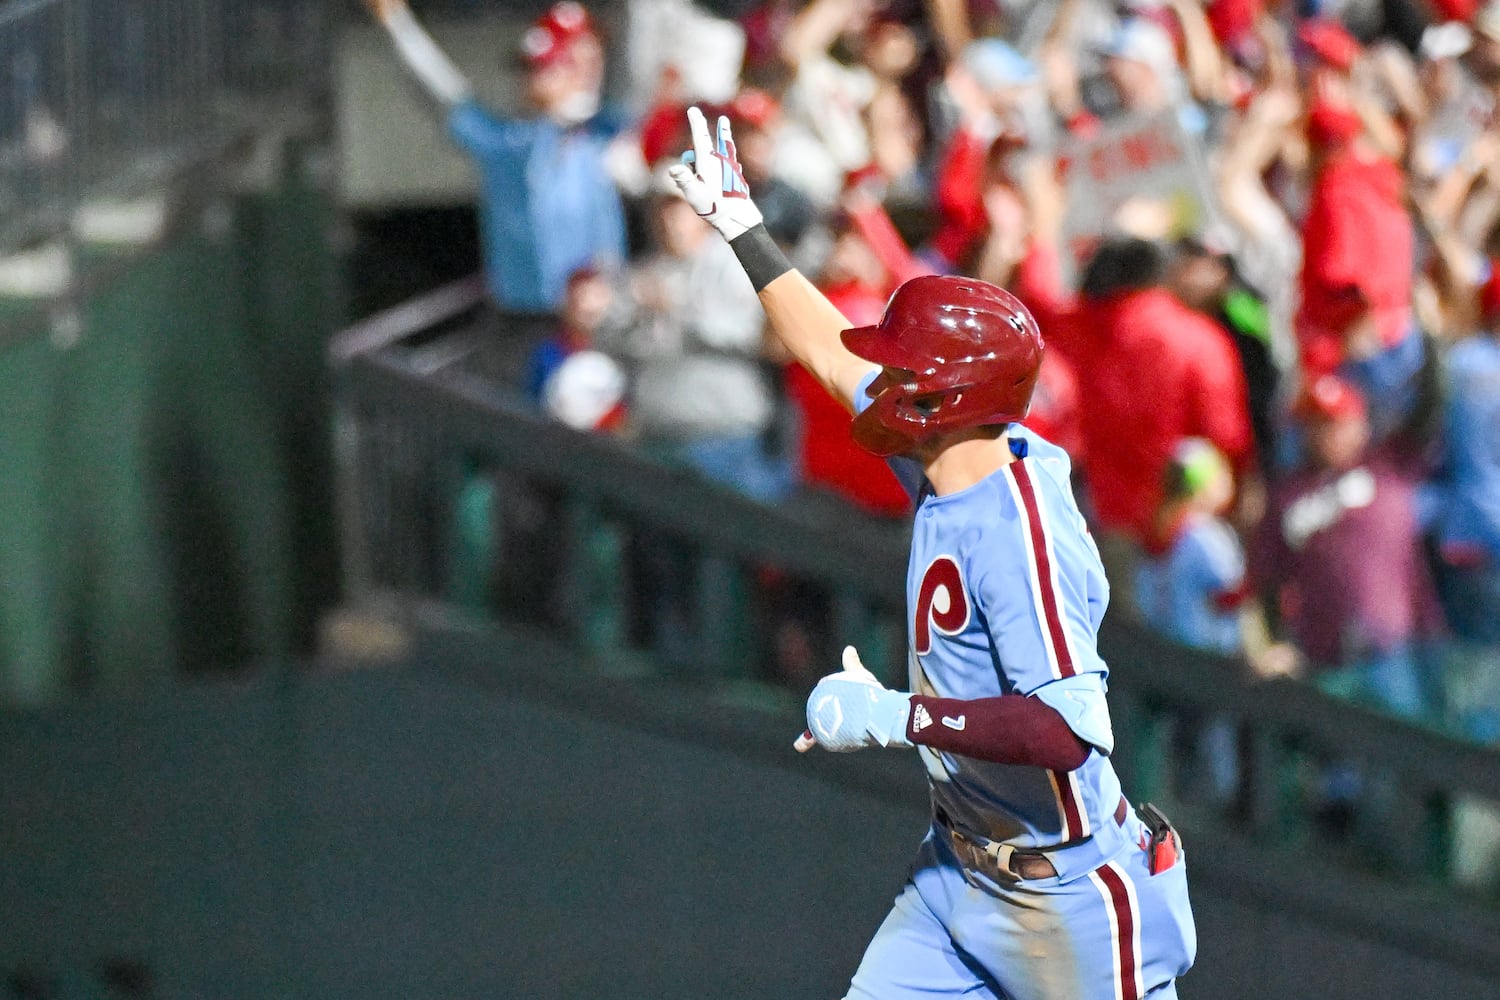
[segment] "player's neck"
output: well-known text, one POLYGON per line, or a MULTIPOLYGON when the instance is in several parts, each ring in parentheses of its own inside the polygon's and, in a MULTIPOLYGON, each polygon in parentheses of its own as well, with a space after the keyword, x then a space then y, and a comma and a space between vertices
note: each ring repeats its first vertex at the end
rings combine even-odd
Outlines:
POLYGON ((1001 468, 1015 460, 1006 435, 997 438, 988 436, 967 438, 948 442, 921 456, 926 476, 937 496, 942 496, 959 492, 987 478, 1001 468))

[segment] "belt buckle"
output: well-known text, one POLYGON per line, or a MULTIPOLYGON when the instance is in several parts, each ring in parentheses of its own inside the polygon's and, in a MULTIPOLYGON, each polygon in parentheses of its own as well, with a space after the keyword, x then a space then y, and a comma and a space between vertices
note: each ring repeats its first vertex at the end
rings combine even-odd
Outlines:
POLYGON ((1056 868, 1044 854, 1037 852, 1021 852, 1008 843, 993 841, 981 843, 956 830, 950 830, 951 836, 960 854, 970 860, 974 868, 987 874, 993 873, 998 881, 1013 883, 1057 876, 1056 868), (1031 874, 1025 874, 1017 869, 1026 861, 1035 861, 1044 864, 1047 870, 1031 874))
POLYGON ((1009 868, 1010 854, 1015 850, 1007 845, 991 841, 982 843, 950 826, 949 831, 950 840, 964 868, 966 880, 970 880, 968 870, 989 875, 998 881, 1011 882, 1019 881, 1019 877, 1009 868), (1001 852, 1006 852, 1002 861, 1001 852))
POLYGON ((1002 879, 1012 882, 1021 881, 1021 876, 1013 867, 1015 852, 1014 847, 1006 843, 996 842, 990 842, 983 847, 983 853, 990 861, 1002 879))

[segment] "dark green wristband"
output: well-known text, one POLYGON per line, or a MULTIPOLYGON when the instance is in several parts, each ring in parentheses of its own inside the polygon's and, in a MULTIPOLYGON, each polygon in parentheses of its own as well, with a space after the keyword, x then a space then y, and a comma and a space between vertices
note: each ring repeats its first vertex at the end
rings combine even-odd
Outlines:
POLYGON ((757 293, 777 278, 791 270, 792 266, 768 232, 764 224, 759 224, 732 240, 730 244, 757 293))

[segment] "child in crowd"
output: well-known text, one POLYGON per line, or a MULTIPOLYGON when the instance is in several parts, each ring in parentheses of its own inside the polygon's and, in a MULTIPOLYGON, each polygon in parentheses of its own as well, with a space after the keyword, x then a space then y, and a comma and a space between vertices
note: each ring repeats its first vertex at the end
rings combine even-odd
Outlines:
MULTIPOLYGON (((1237 535, 1223 517, 1234 496, 1234 481, 1228 462, 1213 444, 1202 438, 1185 438, 1179 442, 1165 472, 1164 498, 1157 515, 1154 532, 1136 569, 1135 594, 1145 624, 1181 645, 1228 657, 1242 653, 1239 607, 1244 596, 1245 557, 1237 535)), ((1237 783, 1237 744, 1232 726, 1228 722, 1186 720, 1176 731, 1180 745, 1175 756, 1183 762, 1182 788, 1187 797, 1227 803, 1237 783)))
POLYGON ((1237 609, 1244 594, 1245 558, 1239 540, 1223 516, 1234 495, 1233 473, 1221 453, 1207 439, 1184 438, 1176 448, 1165 474, 1164 498, 1157 515, 1155 530, 1136 573, 1137 597, 1144 620, 1157 631, 1183 645, 1227 656, 1238 655, 1242 649, 1237 609))
POLYGON ((569 358, 576 353, 594 348, 596 334, 615 305, 615 293, 607 278, 592 266, 584 266, 571 273, 567 280, 558 324, 553 334, 535 347, 526 362, 523 377, 524 389, 533 403, 543 407, 546 400, 548 383, 569 358))

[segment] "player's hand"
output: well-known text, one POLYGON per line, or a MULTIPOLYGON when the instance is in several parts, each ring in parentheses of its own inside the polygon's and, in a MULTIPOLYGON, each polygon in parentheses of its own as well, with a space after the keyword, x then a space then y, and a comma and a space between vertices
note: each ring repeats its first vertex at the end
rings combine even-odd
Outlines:
POLYGON ((848 645, 843 652, 843 670, 825 677, 816 685, 807 702, 807 730, 793 745, 801 753, 817 744, 832 752, 848 752, 874 746, 891 747, 908 747, 912 745, 906 738, 907 721, 911 708, 911 694, 888 690, 863 666, 854 647, 848 645))
POLYGON ((716 136, 711 137, 707 120, 696 106, 687 110, 693 149, 683 154, 683 162, 669 167, 669 174, 693 209, 728 240, 732 240, 763 222, 762 215, 753 203, 739 164, 728 117, 718 117, 716 136))

